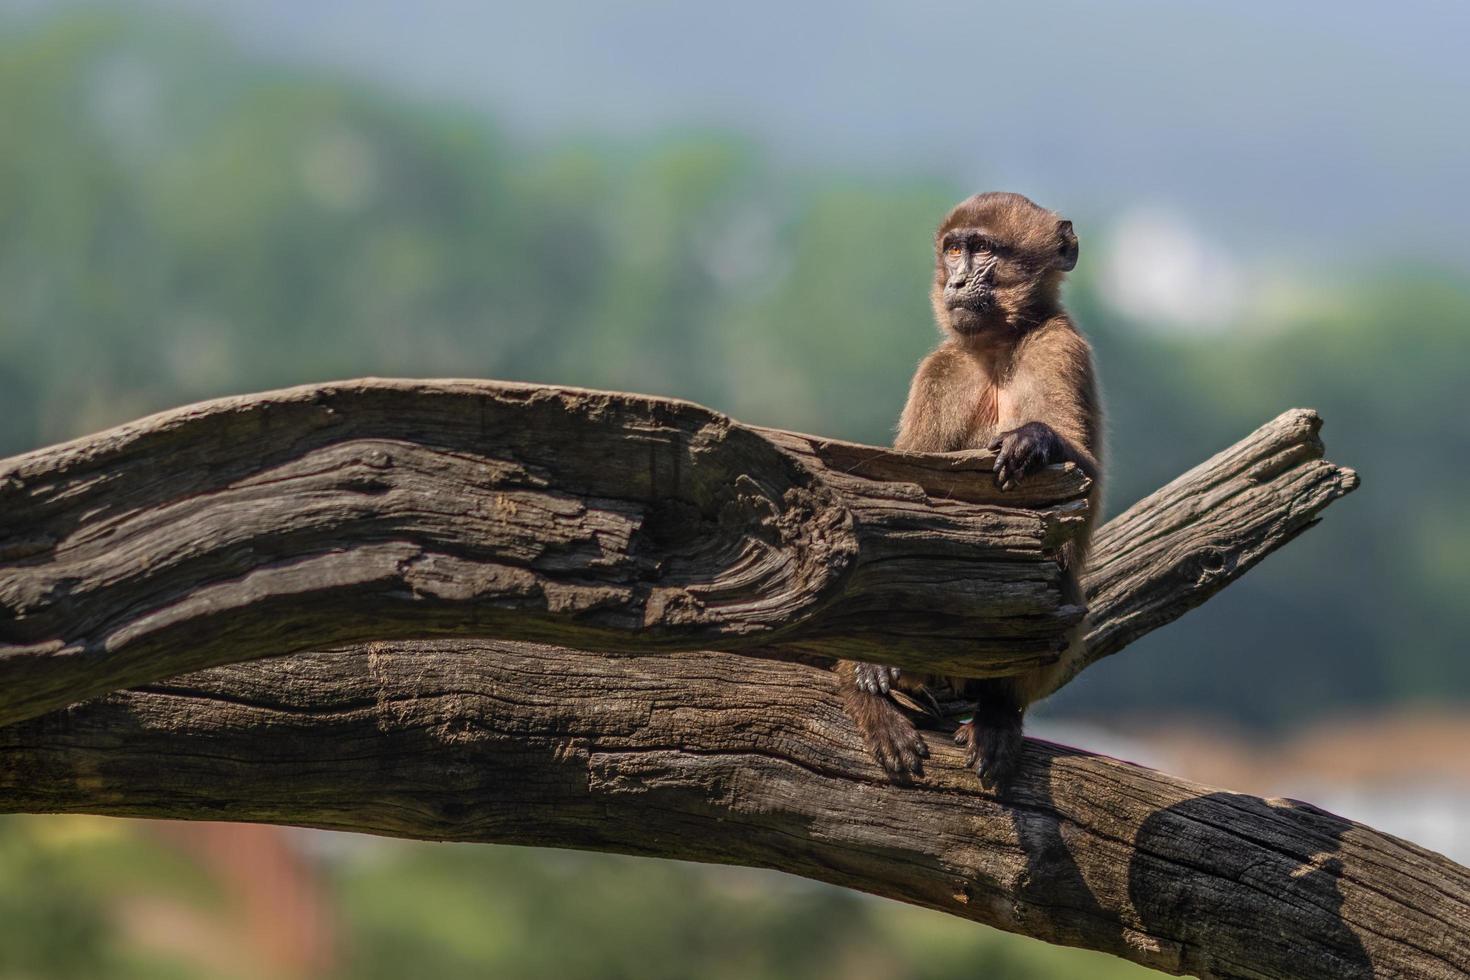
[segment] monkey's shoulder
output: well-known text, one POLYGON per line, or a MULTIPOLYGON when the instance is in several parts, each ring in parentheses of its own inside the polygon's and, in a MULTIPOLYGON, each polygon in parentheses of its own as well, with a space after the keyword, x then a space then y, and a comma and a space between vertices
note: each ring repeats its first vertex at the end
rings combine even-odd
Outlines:
POLYGON ((1091 357, 1091 345, 1066 311, 1060 311, 1036 326, 1027 333, 1020 345, 1022 352, 1051 353, 1070 353, 1087 357, 1091 357))
POLYGON ((1067 379, 1070 383, 1082 386, 1093 385, 1093 353, 1090 343, 1064 312, 1049 319, 1028 333, 1018 346, 1014 369, 1017 374, 1067 379))
POLYGON ((958 345, 946 343, 933 350, 919 365, 914 378, 915 384, 921 384, 945 387, 984 380, 983 374, 974 356, 958 345))

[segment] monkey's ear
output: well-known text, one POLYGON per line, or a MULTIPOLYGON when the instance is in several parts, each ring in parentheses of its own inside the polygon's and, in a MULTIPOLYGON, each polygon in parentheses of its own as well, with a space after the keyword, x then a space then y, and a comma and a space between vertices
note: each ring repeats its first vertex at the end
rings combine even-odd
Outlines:
POLYGON ((1058 244, 1053 263, 1055 267, 1063 271, 1071 271, 1075 266, 1077 261, 1079 248, 1078 240, 1070 220, 1059 220, 1056 231, 1058 244))

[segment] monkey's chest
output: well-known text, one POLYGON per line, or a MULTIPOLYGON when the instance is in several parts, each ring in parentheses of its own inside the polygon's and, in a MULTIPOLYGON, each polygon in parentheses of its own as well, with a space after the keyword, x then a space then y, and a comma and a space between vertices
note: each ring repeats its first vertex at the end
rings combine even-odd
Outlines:
POLYGON ((1013 401, 1002 388, 992 385, 985 385, 979 392, 974 404, 963 448, 985 448, 998 433, 1016 426, 1007 423, 1013 410, 1013 401))

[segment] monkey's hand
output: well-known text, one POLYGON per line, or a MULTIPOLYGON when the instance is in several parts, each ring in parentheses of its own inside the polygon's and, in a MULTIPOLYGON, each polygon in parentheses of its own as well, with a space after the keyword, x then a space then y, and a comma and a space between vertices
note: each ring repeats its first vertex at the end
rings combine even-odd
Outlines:
POLYGON ((1066 461, 1065 445, 1059 435, 1046 423, 1034 421, 999 435, 989 444, 988 449, 997 453, 994 469, 998 485, 1004 490, 1014 489, 1022 478, 1047 465, 1066 461))
POLYGON ((989 790, 1000 790, 1008 783, 1018 767, 1022 748, 1022 731, 1019 724, 988 724, 978 718, 962 723, 953 736, 956 743, 967 748, 966 765, 975 769, 983 787, 989 790))
POLYGON ((888 694, 898 679, 901 671, 897 667, 859 662, 854 666, 854 682, 858 689, 870 694, 888 694))

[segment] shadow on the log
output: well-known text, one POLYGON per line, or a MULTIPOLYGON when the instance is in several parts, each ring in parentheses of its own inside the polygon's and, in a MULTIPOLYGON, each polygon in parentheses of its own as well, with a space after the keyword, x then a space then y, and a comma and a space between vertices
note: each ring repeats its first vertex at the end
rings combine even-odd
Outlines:
POLYGON ((1129 870, 1129 897, 1144 930, 1151 935, 1171 937, 1181 943, 1184 968, 1223 976, 1248 975, 1372 978, 1376 974, 1361 940, 1341 918, 1343 864, 1337 855, 1350 822, 1311 805, 1293 800, 1268 800, 1217 791, 1158 809, 1139 826, 1129 870), (1242 959, 1232 964, 1201 950, 1236 950, 1242 959), (1278 926, 1287 920, 1294 924, 1290 930, 1278 926), (1222 888, 1222 881, 1237 885, 1222 888))
POLYGON ((1058 932, 1057 941, 1080 945, 1085 941, 1096 943, 1099 922, 1116 920, 1116 912, 1106 910, 1085 881, 1065 832, 1076 824, 1057 817, 1065 812, 1065 802, 1059 802, 1053 790, 1053 763, 1059 756, 1079 754, 1079 750, 1027 739, 1023 764, 1025 773, 1037 774, 1027 779, 1024 794, 1017 794, 1013 805, 1007 807, 1014 823, 1018 842, 1025 856, 1026 872, 1018 890, 1018 898, 1051 919, 1058 932))
POLYGON ((1342 839, 1352 823, 1304 802, 1221 792, 1192 797, 1148 813, 1134 832, 1126 875, 1128 910, 1111 891, 1115 880, 1097 863, 1090 864, 1091 886, 1075 858, 1076 848, 1096 847, 1098 827, 1087 826, 1098 816, 1079 813, 1058 761, 1088 752, 1028 739, 1023 774, 1001 802, 1010 815, 1027 866, 1016 890, 1018 914, 1046 924, 1051 941, 1102 948, 1114 928, 1119 951, 1140 941, 1139 933, 1172 948, 1181 972, 1219 977, 1282 976, 1366 980, 1377 975, 1361 940, 1342 918, 1342 839))

